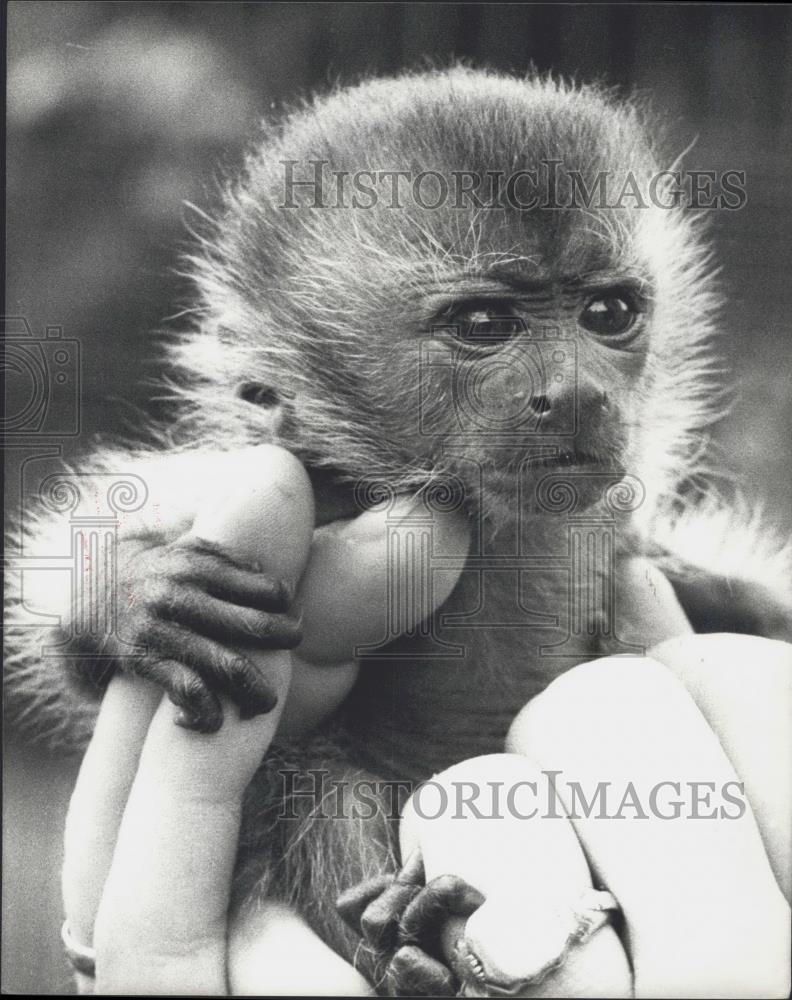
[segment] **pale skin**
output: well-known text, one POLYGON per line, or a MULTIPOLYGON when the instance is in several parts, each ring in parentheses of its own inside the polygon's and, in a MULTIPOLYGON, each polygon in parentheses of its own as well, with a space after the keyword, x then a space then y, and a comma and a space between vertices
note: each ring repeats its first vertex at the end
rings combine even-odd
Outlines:
MULTIPOLYGON (((785 645, 747 637, 686 635, 656 645, 645 660, 611 658, 572 669, 526 707, 512 726, 504 755, 466 761, 436 780, 532 780, 541 769, 553 769, 591 789, 602 779, 648 789, 659 781, 743 781, 749 805, 741 819, 694 822, 539 819, 516 826, 491 822, 482 833, 486 849, 467 852, 446 819, 421 823, 409 807, 402 828, 403 855, 420 845, 429 877, 447 872, 491 888, 493 858, 528 857, 545 842, 557 845, 551 862, 525 871, 525 879, 544 879, 543 891, 525 889, 526 900, 558 891, 559 877, 571 893, 590 884, 589 866, 620 901, 627 931, 620 940, 609 926, 574 951, 563 967, 526 996, 659 996, 670 990, 698 996, 785 996, 788 992, 789 917, 792 798, 788 719, 792 716, 792 656, 785 645)), ((77 940, 94 943, 97 953, 97 993, 370 995, 370 984, 318 939, 299 917, 276 902, 228 922, 228 902, 243 792, 274 735, 277 720, 268 715, 241 722, 233 705, 224 699, 225 722, 219 732, 207 736, 173 725, 175 709, 158 687, 136 677, 118 675, 110 685, 75 791, 67 827, 63 883, 66 914, 77 940)), ((321 684, 328 705, 345 697, 350 670, 317 672, 295 658, 293 690, 313 691, 321 684)), ((343 576, 347 548, 338 550, 336 572, 343 576)), ((380 554, 373 546, 368 556, 375 567, 380 554)), ((297 727, 302 713, 286 708, 297 727)))

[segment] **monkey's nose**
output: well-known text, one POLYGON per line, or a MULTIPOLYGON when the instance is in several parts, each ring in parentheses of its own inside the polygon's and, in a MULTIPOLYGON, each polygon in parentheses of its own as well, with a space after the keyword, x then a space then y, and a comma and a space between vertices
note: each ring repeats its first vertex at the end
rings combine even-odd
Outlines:
POLYGON ((547 413, 551 410, 551 404, 547 396, 542 394, 532 396, 528 403, 529 408, 538 416, 541 416, 547 413))

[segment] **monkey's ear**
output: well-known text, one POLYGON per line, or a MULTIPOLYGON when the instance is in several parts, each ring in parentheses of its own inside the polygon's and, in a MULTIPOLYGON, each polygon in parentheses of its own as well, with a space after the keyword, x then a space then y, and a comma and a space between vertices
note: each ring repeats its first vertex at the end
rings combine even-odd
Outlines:
POLYGON ((274 388, 258 382, 252 381, 243 381, 237 386, 236 395, 245 401, 257 406, 267 409, 271 409, 277 407, 281 401, 279 394, 274 388))
POLYGON ((285 439, 291 437, 294 432, 293 395, 288 391, 282 392, 267 384, 255 381, 242 381, 236 388, 236 396, 266 412, 272 437, 285 443, 285 439))

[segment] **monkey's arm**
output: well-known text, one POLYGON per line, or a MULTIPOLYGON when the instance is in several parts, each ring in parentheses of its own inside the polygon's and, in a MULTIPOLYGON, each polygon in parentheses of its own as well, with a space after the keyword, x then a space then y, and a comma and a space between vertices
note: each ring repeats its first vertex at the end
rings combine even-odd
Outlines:
POLYGON ((792 605, 786 604, 772 588, 758 581, 741 579, 729 576, 708 574, 693 566, 687 571, 669 576, 677 596, 697 633, 739 633, 792 642, 792 605))
POLYGON ((689 511, 674 521, 659 521, 653 527, 651 555, 671 583, 679 601, 696 633, 735 632, 792 642, 792 542, 779 537, 756 517, 741 516, 727 509, 706 509, 689 511))

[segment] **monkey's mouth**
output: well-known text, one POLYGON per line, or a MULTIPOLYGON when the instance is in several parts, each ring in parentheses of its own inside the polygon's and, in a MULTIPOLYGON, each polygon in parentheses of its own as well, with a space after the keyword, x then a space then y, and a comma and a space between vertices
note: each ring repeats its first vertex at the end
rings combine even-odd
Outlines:
POLYGON ((552 454, 528 456, 520 460, 521 468, 566 468, 592 466, 601 466, 611 464, 612 460, 606 460, 604 456, 581 450, 565 449, 552 454))
POLYGON ((625 474, 624 462, 615 451, 608 453, 583 449, 560 448, 553 446, 559 449, 552 453, 515 457, 507 464, 491 465, 485 473, 478 504, 492 519, 507 519, 514 514, 520 496, 525 503, 539 490, 543 481, 560 478, 573 484, 579 507, 587 507, 601 494, 603 486, 602 477, 609 483, 621 480, 625 474))
MULTIPOLYGON (((620 476, 624 474, 620 462, 615 455, 581 449, 548 445, 546 454, 514 456, 511 461, 491 467, 487 475, 488 492, 514 497, 515 478, 529 470, 545 470, 549 472, 565 470, 583 470, 605 472, 620 476)), ((317 527, 354 518, 377 503, 378 495, 376 490, 360 489, 361 481, 354 482, 349 474, 335 468, 314 466, 309 464, 307 470, 314 490, 317 527), (371 497, 371 503, 366 503, 366 496, 371 497)))

